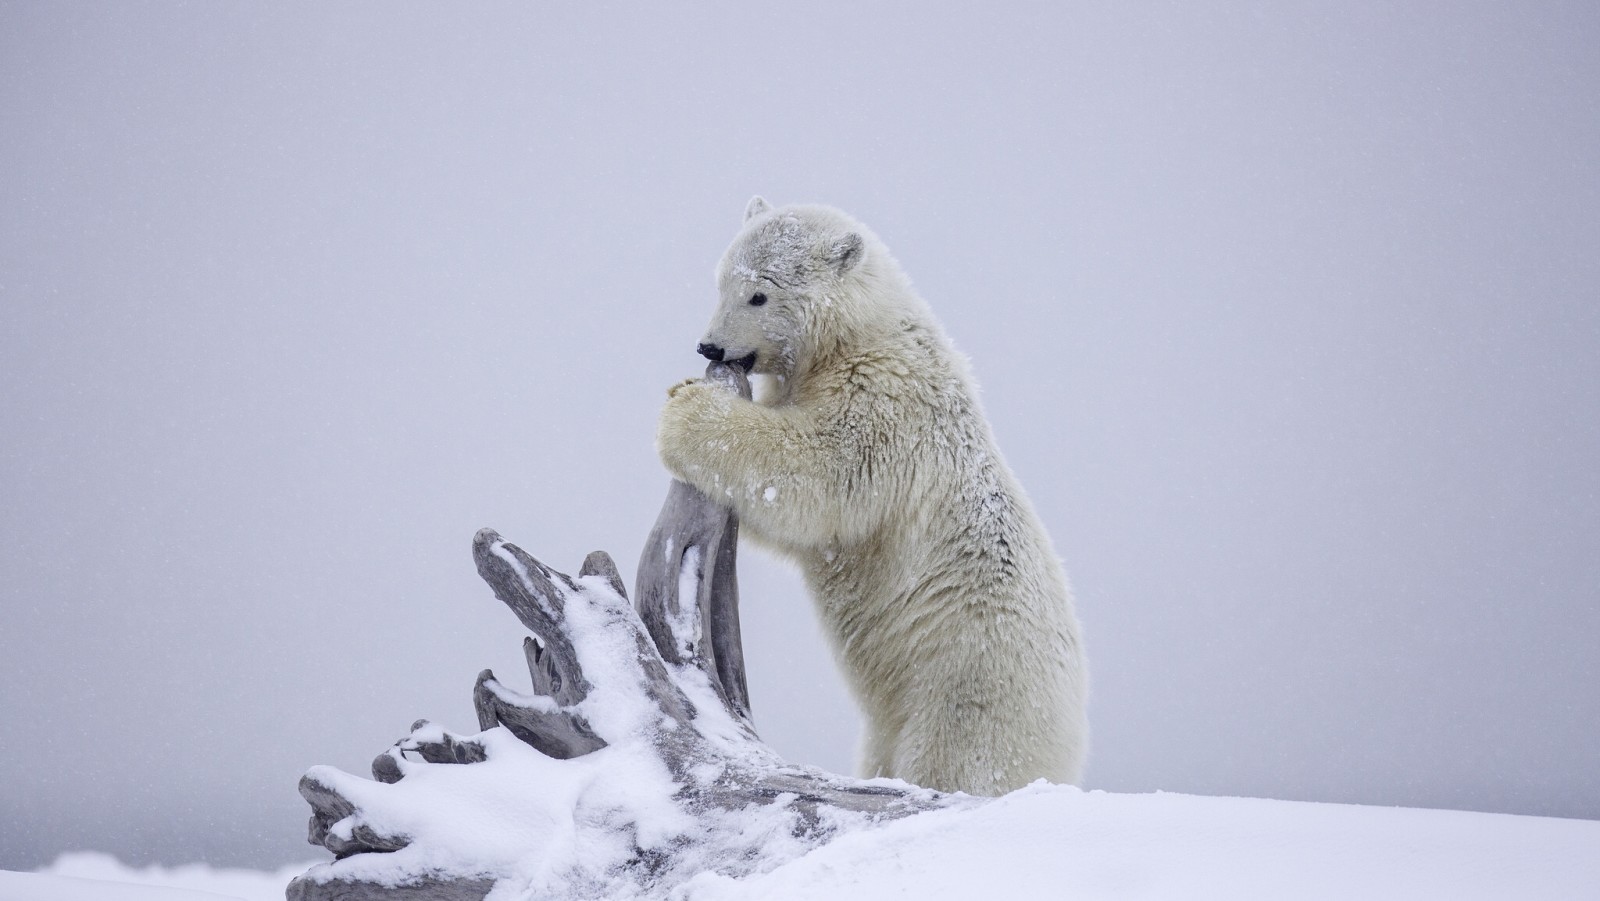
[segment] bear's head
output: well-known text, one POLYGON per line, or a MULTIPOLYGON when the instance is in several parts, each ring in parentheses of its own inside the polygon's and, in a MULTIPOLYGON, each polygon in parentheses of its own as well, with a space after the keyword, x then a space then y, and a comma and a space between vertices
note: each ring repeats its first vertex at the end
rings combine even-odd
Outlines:
POLYGON ((752 372, 787 378, 827 346, 845 343, 874 312, 868 306, 874 292, 866 289, 870 284, 882 284, 894 269, 893 260, 871 234, 846 214, 828 207, 801 205, 774 208, 758 196, 747 206, 743 227, 722 258, 717 271, 719 306, 698 348, 707 358, 734 363, 752 372))

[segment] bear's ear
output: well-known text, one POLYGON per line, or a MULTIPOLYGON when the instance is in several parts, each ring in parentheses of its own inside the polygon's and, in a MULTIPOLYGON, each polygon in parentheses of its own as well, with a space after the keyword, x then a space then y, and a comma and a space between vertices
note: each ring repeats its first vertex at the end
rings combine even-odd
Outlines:
POLYGON ((748 221, 756 216, 766 212, 773 207, 759 195, 752 197, 748 203, 744 215, 744 221, 748 221))
POLYGON ((826 257, 837 273, 841 275, 847 272, 858 264, 863 256, 864 244, 862 237, 858 233, 851 232, 835 240, 829 247, 826 257))

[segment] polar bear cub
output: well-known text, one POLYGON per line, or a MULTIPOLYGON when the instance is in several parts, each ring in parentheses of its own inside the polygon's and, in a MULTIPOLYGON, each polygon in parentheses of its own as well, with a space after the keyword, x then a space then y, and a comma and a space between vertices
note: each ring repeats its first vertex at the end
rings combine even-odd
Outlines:
POLYGON ((771 389, 755 403, 700 381, 674 388, 660 418, 657 447, 671 473, 734 506, 746 534, 799 564, 836 655, 867 718, 862 775, 895 777, 940 790, 995 796, 1038 779, 1077 782, 1087 749, 1085 660, 1069 587, 1044 528, 997 449, 966 365, 886 247, 868 230, 838 209, 801 205, 772 208, 758 196, 716 271, 720 301, 699 351, 770 377, 771 389))

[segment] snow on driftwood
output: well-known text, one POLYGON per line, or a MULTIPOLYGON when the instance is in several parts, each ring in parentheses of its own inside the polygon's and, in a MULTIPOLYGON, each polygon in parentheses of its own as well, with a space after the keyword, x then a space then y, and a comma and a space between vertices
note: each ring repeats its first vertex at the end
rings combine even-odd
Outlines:
MULTIPOLYGON (((477 534, 473 550, 479 573, 533 634, 524 641, 533 690, 517 690, 484 671, 473 694, 481 733, 462 736, 425 722, 374 761, 372 781, 326 767, 315 767, 301 780, 301 793, 313 808, 309 839, 337 856, 291 883, 290 899, 430 898, 478 900, 500 885, 519 897, 622 898, 664 892, 702 873, 736 878, 767 871, 845 833, 918 812, 980 803, 891 780, 858 780, 787 764, 760 741, 751 727, 738 632, 734 516, 689 486, 675 482, 640 561, 636 612, 608 555, 592 553, 575 578, 550 568, 488 529, 477 534)), ((744 374, 714 363, 707 376, 749 397, 744 374)))

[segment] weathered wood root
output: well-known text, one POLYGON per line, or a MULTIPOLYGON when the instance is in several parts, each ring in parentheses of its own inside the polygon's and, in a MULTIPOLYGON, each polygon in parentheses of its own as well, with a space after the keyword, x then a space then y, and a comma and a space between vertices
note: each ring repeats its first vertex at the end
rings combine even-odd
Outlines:
MULTIPOLYGON (((636 578, 636 602, 640 617, 664 660, 673 665, 693 665, 703 670, 731 714, 752 728, 739 622, 736 565, 739 520, 732 510, 717 504, 694 487, 675 479, 641 555, 636 578), (682 623, 692 608, 698 611, 699 632, 685 628, 685 634, 674 634, 673 623, 682 623), (686 567, 698 588, 695 598, 679 598, 686 567)), ((707 377, 748 401, 752 397, 749 382, 741 370, 715 363, 708 367, 707 377)))
MULTIPOLYGON (((745 828, 753 810, 775 809, 802 846, 822 845, 844 824, 877 822, 965 801, 889 780, 863 781, 787 764, 757 739, 751 720, 739 637, 736 574, 737 521, 732 513, 683 483, 674 482, 642 555, 635 592, 638 609, 629 606, 615 564, 603 551, 589 555, 576 579, 550 568, 486 528, 475 537, 473 551, 479 574, 533 635, 524 639, 532 693, 508 688, 485 669, 472 692, 482 735, 461 738, 419 720, 410 734, 373 761, 374 781, 401 790, 406 773, 429 767, 473 766, 507 753, 493 730, 499 726, 552 761, 573 761, 614 745, 614 753, 642 753, 661 761, 675 786, 669 801, 693 817, 698 826, 663 844, 637 848, 634 857, 570 890, 575 895, 668 888, 692 869, 710 868, 738 877, 758 854, 759 831, 745 828), (648 717, 620 718, 617 711, 654 710, 648 717)), ((314 810, 308 839, 334 853, 337 862, 314 869, 291 883, 287 896, 295 901, 394 898, 482 899, 504 875, 489 863, 448 871, 425 868, 374 881, 349 864, 410 848, 414 837, 375 827, 386 795, 362 787, 372 784, 326 768, 315 768, 301 780, 300 791, 314 810), (349 795, 360 795, 370 812, 349 795)), ((707 376, 749 398, 743 373, 714 364, 707 376)))

